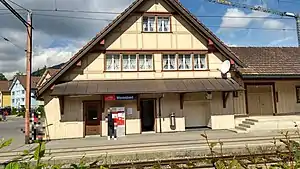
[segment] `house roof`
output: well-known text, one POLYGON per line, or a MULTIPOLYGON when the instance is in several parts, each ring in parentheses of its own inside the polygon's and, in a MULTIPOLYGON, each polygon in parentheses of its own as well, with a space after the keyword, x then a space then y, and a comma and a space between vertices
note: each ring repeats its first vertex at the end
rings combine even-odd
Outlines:
POLYGON ((46 70, 40 78, 37 84, 38 89, 39 88, 42 82, 43 82, 47 75, 48 74, 49 74, 51 78, 53 76, 61 69, 59 68, 47 68, 46 70))
POLYGON ((231 49, 247 66, 247 68, 239 68, 239 72, 244 76, 253 76, 257 77, 268 76, 300 76, 300 47, 231 47, 231 49))
POLYGON ((4 80, 0 80, 0 92, 9 92, 10 81, 4 80))
POLYGON ((51 77, 57 73, 60 69, 48 68, 50 69, 47 69, 48 72, 51 77))
MULTIPOLYGON (((100 41, 105 38, 105 36, 124 20, 136 9, 146 0, 135 0, 127 9, 118 16, 107 26, 91 40, 80 50, 64 65, 62 69, 45 83, 40 89, 37 94, 39 97, 47 89, 53 85, 59 77, 63 75, 66 71, 74 65, 95 45, 100 41)), ((225 55, 228 59, 232 59, 240 66, 245 66, 225 44, 218 38, 207 28, 194 16, 185 8, 183 6, 178 0, 163 0, 168 4, 183 17, 201 34, 205 36, 209 39, 214 43, 216 48, 225 55)))
MULTIPOLYGON (((26 88, 26 75, 16 75, 14 79, 18 79, 19 80, 21 85, 22 85, 25 90, 26 88)), ((31 87, 32 89, 36 89, 37 87, 37 83, 39 82, 40 78, 41 77, 33 76, 31 78, 31 87)), ((12 82, 15 83, 15 80, 12 82)))

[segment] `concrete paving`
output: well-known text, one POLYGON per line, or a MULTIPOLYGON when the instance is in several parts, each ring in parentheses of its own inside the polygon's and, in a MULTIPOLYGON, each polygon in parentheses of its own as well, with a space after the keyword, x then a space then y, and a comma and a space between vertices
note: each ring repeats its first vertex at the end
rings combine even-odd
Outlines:
MULTIPOLYGON (((46 143, 47 154, 44 160, 51 160, 56 162, 78 162, 81 157, 85 155, 89 160, 102 159, 110 160, 110 163, 114 163, 127 161, 159 159, 178 158, 199 156, 200 154, 204 155, 208 153, 208 147, 205 139, 200 135, 205 133, 202 129, 196 131, 192 131, 173 133, 156 133, 136 135, 126 135, 128 136, 118 138, 118 140, 107 140, 107 137, 91 137, 75 139, 55 140, 46 143)), ((225 145, 223 145, 229 152, 233 151, 237 153, 239 151, 246 151, 245 146, 248 145, 249 147, 256 148, 262 146, 274 146, 272 142, 274 137, 276 138, 283 137, 279 131, 270 131, 247 133, 237 133, 227 130, 205 130, 210 142, 217 142, 220 140, 225 145)), ((0 162, 4 162, 17 156, 21 149, 17 149, 19 150, 0 153, 0 162)))

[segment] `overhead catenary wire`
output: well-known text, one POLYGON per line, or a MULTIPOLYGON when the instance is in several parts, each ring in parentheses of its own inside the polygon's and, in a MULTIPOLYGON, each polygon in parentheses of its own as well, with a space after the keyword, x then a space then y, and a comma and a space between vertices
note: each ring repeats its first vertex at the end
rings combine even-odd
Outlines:
MULTIPOLYGON (((37 12, 48 12, 57 13, 55 12, 62 13, 77 13, 94 14, 101 14, 112 15, 116 15, 121 14, 120 12, 116 12, 102 11, 91 11, 77 10, 59 9, 54 10, 52 9, 33 9, 30 11, 37 12)), ((293 19, 291 18, 279 17, 275 17, 253 16, 232 16, 214 15, 199 15, 194 17, 215 17, 232 18, 255 18, 260 19, 258 18, 265 19, 293 19)), ((8 10, 6 9, 0 9, 1 10, 8 10)), ((15 9, 18 10, 23 10, 21 9, 15 9)))
POLYGON ((9 39, 0 35, 0 38, 9 43, 10 43, 16 47, 26 52, 27 52, 27 50, 20 46, 14 43, 9 39))
MULTIPOLYGON (((73 16, 59 15, 43 14, 37 13, 34 15, 38 16, 51 17, 59 18, 64 19, 62 18, 71 19, 75 19, 88 20, 103 21, 110 22, 114 20, 112 19, 101 18, 87 17, 79 17, 73 16)), ((297 29, 289 28, 261 28, 249 27, 251 28, 243 27, 226 26, 208 25, 204 25, 208 27, 224 28, 241 29, 247 29, 266 30, 275 30, 290 31, 294 31, 297 29)), ((170 25, 178 25, 174 23, 173 23, 170 25)), ((142 23, 140 22, 135 22, 138 23, 142 23)))

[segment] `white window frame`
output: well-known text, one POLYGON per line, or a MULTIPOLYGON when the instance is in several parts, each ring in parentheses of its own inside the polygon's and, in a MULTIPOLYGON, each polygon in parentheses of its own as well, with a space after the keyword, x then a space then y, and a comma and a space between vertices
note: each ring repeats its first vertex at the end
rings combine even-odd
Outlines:
POLYGON ((121 63, 121 59, 122 59, 120 55, 121 54, 106 54, 105 57, 105 70, 108 71, 121 71, 121 67, 122 67, 121 63), (108 69, 107 58, 109 56, 111 56, 112 60, 112 65, 113 69, 108 69), (119 59, 119 68, 115 69, 114 61, 116 58, 117 56, 119 59))
POLYGON ((163 65, 162 69, 163 67, 163 70, 177 70, 177 55, 175 54, 163 54, 162 57, 163 65), (169 56, 175 57, 175 62, 174 69, 171 69, 171 57, 169 56), (167 68, 164 68, 165 64, 164 63, 165 60, 164 59, 165 56, 167 56, 168 64, 167 68))
POLYGON ((156 17, 154 16, 143 16, 142 19, 142 28, 143 32, 155 32, 156 30, 156 17), (153 30, 150 29, 151 23, 150 25, 151 21, 150 23, 150 18, 151 18, 155 19, 153 21, 153 30), (145 30, 144 23, 145 18, 147 18, 147 30, 145 30))
POLYGON ((171 17, 169 16, 158 16, 157 19, 157 30, 158 28, 157 32, 171 32, 171 17), (164 22, 165 24, 165 19, 168 19, 168 30, 164 30, 165 26, 164 22), (160 31, 160 27, 159 23, 161 19, 162 24, 162 28, 160 31))
POLYGON ((208 68, 208 66, 207 55, 203 54, 194 54, 193 59, 194 64, 193 65, 193 69, 196 70, 207 70, 208 68), (196 62, 195 63, 196 59, 195 58, 197 57, 197 59, 200 65, 201 61, 201 57, 204 57, 205 59, 205 68, 201 68, 199 64, 199 68, 195 68, 196 62))
POLYGON ((149 71, 153 70, 154 66, 152 65, 154 65, 153 60, 153 55, 151 54, 139 54, 138 57, 139 62, 138 63, 139 70, 145 71, 149 71), (147 63, 147 56, 150 56, 151 57, 150 62, 151 66, 149 69, 148 66, 144 65, 144 67, 146 68, 141 68, 140 65, 140 60, 143 60, 145 65, 146 61, 147 63))
POLYGON ((178 57, 178 61, 179 62, 181 55, 183 57, 182 62, 183 68, 180 68, 180 64, 178 62, 178 71, 179 70, 192 70, 193 68, 193 58, 191 54, 179 54, 178 57), (189 56, 190 60, 190 65, 189 66, 191 67, 187 68, 186 67, 185 61, 187 56, 189 56))
POLYGON ((138 64, 137 59, 137 55, 135 54, 123 54, 122 57, 122 66, 121 64, 122 68, 122 71, 137 71, 138 64), (124 56, 128 56, 128 59, 127 60, 130 68, 127 69, 123 67, 126 66, 124 64, 124 59, 125 61, 124 56), (135 57, 135 66, 134 70, 133 68, 132 70, 130 66, 131 60, 134 60, 133 58, 135 57))

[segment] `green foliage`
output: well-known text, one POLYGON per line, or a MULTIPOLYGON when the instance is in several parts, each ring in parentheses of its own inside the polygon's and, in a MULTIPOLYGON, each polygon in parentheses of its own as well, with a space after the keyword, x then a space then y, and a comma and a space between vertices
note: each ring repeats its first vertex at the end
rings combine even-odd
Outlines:
POLYGON ((1 149, 10 145, 11 145, 12 141, 14 140, 11 139, 7 140, 1 139, 0 142, 0 149, 1 149))
POLYGON ((0 73, 0 80, 7 80, 7 79, 3 73, 0 73))
POLYGON ((36 109, 36 112, 40 112, 41 113, 41 117, 45 117, 45 114, 44 107, 45 106, 41 105, 37 107, 39 108, 36 109))
POLYGON ((11 111, 12 115, 18 115, 17 109, 14 107, 10 108, 13 109, 11 111))
POLYGON ((12 162, 8 164, 5 168, 6 169, 20 169, 21 167, 21 165, 17 162, 12 162))

